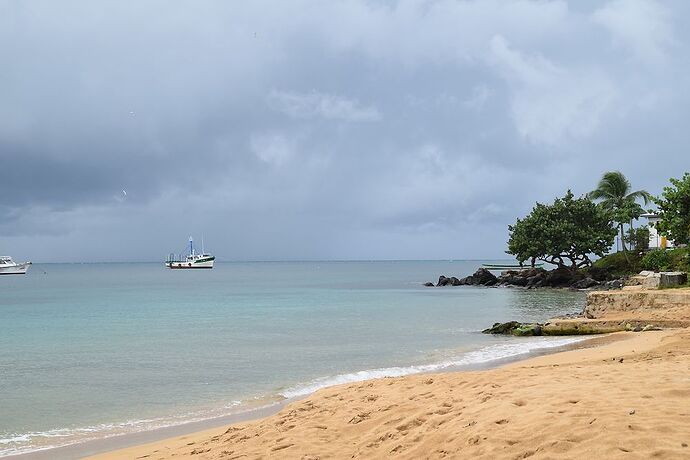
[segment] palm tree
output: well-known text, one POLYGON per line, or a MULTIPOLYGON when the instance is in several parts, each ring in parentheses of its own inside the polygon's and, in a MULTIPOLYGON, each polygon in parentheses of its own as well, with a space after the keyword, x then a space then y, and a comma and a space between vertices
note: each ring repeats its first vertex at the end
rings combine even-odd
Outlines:
POLYGON ((595 200, 601 200, 600 203, 603 208, 612 213, 613 219, 618 225, 621 236, 621 243, 626 259, 629 262, 624 240, 624 224, 629 222, 632 226, 632 220, 638 218, 643 211, 641 206, 636 201, 641 198, 646 205, 651 201, 651 196, 646 190, 640 190, 631 192, 631 184, 621 172, 617 171, 612 171, 604 174, 598 184, 597 188, 588 194, 589 198, 595 200))

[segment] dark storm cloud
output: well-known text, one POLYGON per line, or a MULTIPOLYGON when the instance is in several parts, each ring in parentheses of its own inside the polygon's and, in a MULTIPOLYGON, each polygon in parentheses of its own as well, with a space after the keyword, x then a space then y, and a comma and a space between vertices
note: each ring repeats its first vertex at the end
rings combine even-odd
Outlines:
POLYGON ((621 169, 639 186, 657 193, 668 178, 688 169, 684 123, 688 115, 686 4, 680 1, 614 0, 610 2, 414 0, 405 1, 175 2, 0 1, 0 236, 0 249, 41 260, 155 259, 180 245, 189 233, 203 234, 223 259, 326 258, 446 258, 500 256, 505 244, 506 226, 538 200, 548 200, 570 188, 581 194, 592 187, 603 170, 621 169))

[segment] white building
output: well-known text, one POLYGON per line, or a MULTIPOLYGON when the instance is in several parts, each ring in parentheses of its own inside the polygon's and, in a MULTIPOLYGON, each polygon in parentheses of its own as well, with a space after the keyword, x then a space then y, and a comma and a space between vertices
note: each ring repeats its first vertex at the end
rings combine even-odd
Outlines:
POLYGON ((647 218, 648 222, 649 234, 649 249, 660 248, 664 249, 674 247, 673 242, 667 239, 666 236, 660 235, 657 230, 656 225, 659 222, 660 218, 658 214, 651 213, 641 214, 641 217, 647 218))

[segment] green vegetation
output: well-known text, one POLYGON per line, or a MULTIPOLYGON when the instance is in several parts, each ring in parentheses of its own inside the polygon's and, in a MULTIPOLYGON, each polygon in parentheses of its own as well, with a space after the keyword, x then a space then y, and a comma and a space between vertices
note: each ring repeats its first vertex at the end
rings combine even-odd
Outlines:
POLYGON ((625 258, 622 252, 608 254, 594 262, 591 270, 605 272, 609 277, 618 278, 638 273, 642 270, 661 271, 681 271, 690 272, 690 252, 688 248, 664 249, 656 249, 646 252, 629 252, 629 261, 625 258))
POLYGON ((647 226, 636 228, 630 228, 624 239, 624 241, 628 243, 630 248, 639 251, 644 251, 649 249, 649 242, 650 232, 647 226))
POLYGON ((659 207, 660 220, 656 230, 678 245, 690 244, 690 173, 685 173, 681 179, 670 179, 671 186, 665 187, 661 197, 655 199, 645 190, 632 191, 629 180, 619 171, 605 173, 599 182, 597 188, 583 197, 575 198, 570 189, 563 198, 558 198, 551 204, 536 203, 530 214, 509 226, 508 254, 514 255, 521 264, 529 260, 533 266, 537 259, 574 272, 584 268, 584 275, 599 281, 635 274, 642 270, 690 272, 690 255, 686 247, 664 250, 649 250, 650 229, 646 226, 635 228, 633 224, 644 211, 638 200, 646 204, 652 201, 659 207), (605 255, 612 245, 617 233, 621 236, 622 252, 605 255), (592 263, 593 255, 600 258, 592 263))
POLYGON ((654 200, 658 207, 661 220, 658 224, 658 228, 659 232, 667 236, 677 244, 690 244, 690 173, 685 173, 681 179, 670 178, 671 185, 664 188, 662 196, 654 200))
POLYGON ((541 260, 556 265, 560 268, 568 268, 572 270, 591 265, 590 255, 603 256, 613 243, 616 231, 611 224, 610 216, 603 207, 596 205, 587 197, 575 198, 570 190, 563 198, 558 198, 550 205, 537 203, 529 215, 522 219, 518 219, 514 225, 509 226, 510 236, 507 253, 515 256, 522 263, 527 260, 541 260))
POLYGON ((610 215, 612 219, 618 226, 621 238, 621 242, 624 255, 628 260, 624 227, 625 224, 629 224, 632 232, 633 225, 633 221, 639 218, 644 211, 642 207, 637 202, 638 199, 642 199, 646 205, 651 201, 651 196, 646 190, 631 191, 631 185, 627 178, 619 171, 612 171, 604 174, 598 184, 597 188, 588 194, 589 199, 599 200, 600 204, 610 215))
POLYGON ((671 268, 672 262, 670 252, 662 249, 657 249, 650 251, 643 256, 641 260, 641 265, 643 269, 657 271, 668 270, 671 268))
POLYGON ((632 252, 628 254, 627 259, 625 254, 621 252, 616 252, 607 255, 595 261, 592 268, 601 272, 605 273, 607 278, 621 278, 625 276, 638 273, 641 269, 641 257, 639 253, 632 252))
POLYGON ((663 271, 690 271, 690 254, 687 248, 676 248, 667 250, 657 249, 647 252, 642 258, 640 262, 641 267, 646 270, 663 271))

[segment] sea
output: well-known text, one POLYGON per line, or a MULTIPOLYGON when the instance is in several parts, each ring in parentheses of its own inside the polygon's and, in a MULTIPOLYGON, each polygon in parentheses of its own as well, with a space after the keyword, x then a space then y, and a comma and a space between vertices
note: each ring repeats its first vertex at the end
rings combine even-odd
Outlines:
POLYGON ((369 379, 422 373, 481 368, 567 346, 582 338, 517 338, 483 335, 480 331, 498 321, 543 321, 551 316, 581 311, 585 300, 584 293, 562 290, 531 290, 507 288, 461 287, 431 288, 422 286, 425 281, 435 281, 440 274, 465 277, 486 261, 388 261, 308 262, 217 262, 213 270, 169 270, 159 263, 34 264, 26 276, 0 276, 0 456, 7 456, 227 416, 262 407, 270 407, 332 385, 369 379))

